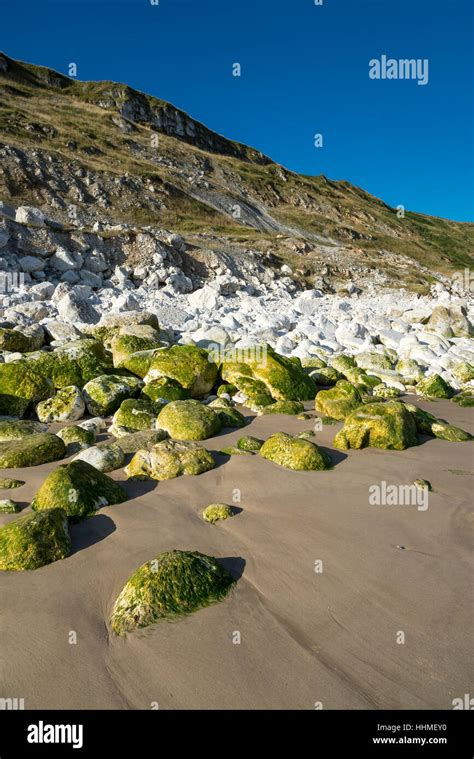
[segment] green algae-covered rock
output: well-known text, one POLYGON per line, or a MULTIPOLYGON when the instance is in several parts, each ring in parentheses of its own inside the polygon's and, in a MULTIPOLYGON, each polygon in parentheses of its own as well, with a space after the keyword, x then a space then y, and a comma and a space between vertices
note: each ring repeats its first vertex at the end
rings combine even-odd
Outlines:
POLYGON ((220 408, 216 407, 215 412, 219 418, 222 428, 243 428, 246 424, 246 420, 243 414, 234 408, 220 408))
POLYGON ((137 378, 115 375, 103 375, 90 381, 84 386, 83 393, 88 412, 93 416, 101 416, 105 417, 110 415, 117 411, 123 401, 128 398, 136 396, 140 391, 142 382, 137 378))
POLYGON ((472 440, 472 436, 465 431, 444 421, 412 404, 406 404, 406 408, 412 416, 415 422, 417 430, 422 434, 431 436, 452 442, 463 442, 472 440))
POLYGON ((448 424, 438 421, 432 424, 431 429, 432 433, 436 438, 452 442, 464 442, 472 440, 473 436, 467 432, 453 425, 448 424))
POLYGON ((32 342, 31 338, 16 329, 4 328, 0 328, 0 351, 5 351, 23 353, 32 350, 32 342))
POLYGON ((342 354, 337 356, 331 360, 331 365, 334 369, 343 374, 348 370, 355 367, 355 362, 354 357, 342 354))
POLYGON ((359 368, 366 370, 370 370, 374 372, 378 370, 390 370, 392 367, 392 362, 386 355, 375 352, 364 352, 355 356, 355 362, 359 368))
POLYGON ((380 384, 380 380, 378 376, 372 376, 365 373, 367 372, 355 366, 354 368, 348 369, 345 374, 346 379, 352 384, 361 392, 369 392, 378 385, 380 384))
POLYGON ((95 340, 89 338, 85 338, 64 344, 53 351, 38 351, 28 355, 28 362, 36 371, 46 378, 50 379, 56 389, 74 385, 82 389, 85 383, 96 377, 104 374, 112 367, 112 362, 106 353, 102 344, 95 340))
POLYGON ((56 507, 39 513, 28 514, 15 520, 0 528, 0 570, 33 570, 68 556, 71 550, 71 546, 66 515, 62 509, 56 507))
POLYGON ((122 363, 122 367, 138 377, 143 379, 149 371, 152 360, 155 355, 157 349, 156 348, 152 350, 137 351, 124 358, 122 363))
POLYGON ((415 424, 412 416, 404 404, 396 401, 373 403, 367 404, 358 408, 346 417, 343 428, 338 432, 334 440, 334 445, 340 449, 372 447, 396 450, 401 450, 418 444, 415 424))
POLYGON ((404 381, 408 384, 415 384, 423 379, 424 375, 420 366, 414 359, 404 358, 397 361, 395 368, 398 373, 402 376, 404 381))
POLYGON ((152 402, 159 403, 164 401, 185 400, 189 399, 189 392, 182 387, 177 381, 165 377, 161 377, 146 384, 142 390, 142 395, 148 397, 152 402))
POLYGON ((264 441, 252 436, 244 436, 239 438, 237 442, 237 447, 241 450, 249 452, 259 451, 262 446, 264 441))
POLYGON ((319 391, 316 397, 315 404, 315 409, 325 415, 333 418, 339 420, 343 419, 363 402, 358 390, 351 384, 345 380, 339 380, 334 388, 319 391))
POLYGON ((255 348, 241 349, 236 357, 232 354, 222 363, 221 374, 223 380, 235 385, 242 392, 248 395, 245 385, 245 378, 253 379, 263 383, 267 394, 275 400, 308 400, 314 398, 316 391, 315 383, 304 371, 299 359, 285 357, 278 354, 269 346, 259 346, 255 348))
POLYGON ((385 398, 395 398, 400 396, 400 391, 396 388, 388 386, 382 383, 380 383, 374 387, 372 392, 374 397, 385 398))
POLYGON ((0 489, 15 489, 24 485, 25 485, 25 481, 20 480, 12 478, 4 477, 0 477, 0 489))
MULTIPOLYGON (((152 446, 168 437, 168 434, 163 430, 156 429, 152 430, 145 430, 126 435, 116 440, 115 444, 120 447, 125 454, 135 453, 141 449, 145 449, 152 446)), ((101 442, 98 447, 102 446, 101 442)))
POLYGON ((283 467, 295 470, 328 470, 332 465, 330 460, 326 453, 315 444, 308 440, 292 436, 286 433, 278 432, 267 439, 259 450, 259 454, 264 458, 273 462, 283 467))
POLYGON ((452 373, 456 380, 461 383, 467 383, 474 380, 474 366, 467 362, 461 362, 452 367, 452 373))
POLYGON ((427 398, 452 398, 454 391, 440 375, 434 374, 419 381, 416 387, 418 393, 427 398))
POLYGON ((59 389, 55 396, 39 403, 36 408, 36 412, 39 420, 46 423, 56 422, 77 421, 84 415, 85 409, 85 405, 81 391, 77 386, 70 386, 59 389))
POLYGON ((237 393, 238 389, 235 385, 228 383, 222 383, 217 390, 218 397, 225 395, 229 395, 230 398, 237 393))
POLYGON ((39 433, 24 438, 13 440, 0 442, 0 468, 17 468, 33 466, 61 459, 65 455, 66 447, 63 441, 56 435, 49 433, 39 433))
POLYGON ((326 367, 326 362, 318 356, 309 356, 301 359, 301 364, 304 370, 318 369, 321 368, 326 367))
POLYGON ((211 437, 219 432, 221 428, 221 422, 217 413, 196 400, 188 400, 184 401, 174 401, 167 404, 158 415, 157 422, 157 427, 166 431, 170 437, 179 440, 202 440, 211 437))
POLYGON ((462 407, 474 407, 474 395, 470 393, 461 393, 451 399, 453 402, 462 407))
POLYGON ((111 341, 111 348, 114 368, 129 368, 126 364, 129 357, 138 352, 149 351, 155 351, 159 346, 159 340, 148 337, 126 334, 116 334, 111 341))
POLYGON ((274 399, 268 391, 264 382, 243 375, 239 377, 239 387, 238 389, 246 398, 243 405, 253 410, 257 410, 262 407, 270 404, 274 402, 274 399))
POLYGON ((118 636, 137 629, 146 627, 162 620, 173 620, 202 608, 223 600, 235 583, 229 572, 214 558, 195 551, 173 551, 159 554, 156 558, 137 569, 127 582, 114 605, 110 621, 112 629, 118 636))
POLYGON ((171 440, 165 440, 147 449, 139 449, 125 469, 126 476, 130 479, 144 479, 165 480, 174 478, 183 475, 198 475, 215 467, 214 459, 208 451, 195 443, 171 440))
POLYGON ((326 387, 335 385, 337 381, 342 377, 341 373, 332 367, 321 367, 323 368, 312 370, 310 373, 311 378, 315 383, 317 387, 326 387))
POLYGON ((0 441, 6 441, 16 439, 20 439, 35 434, 42 433, 47 431, 47 425, 37 422, 29 420, 14 420, 7 419, 5 420, 0 420, 0 441))
POLYGON ((53 394, 53 386, 51 382, 40 374, 24 359, 10 363, 0 363, 0 415, 16 416, 23 417, 32 405, 49 397, 53 394))
POLYGON ((66 455, 68 456, 90 447, 95 443, 95 434, 93 430, 87 429, 74 424, 63 428, 55 434, 62 439, 66 445, 66 455))
POLYGON ((101 507, 124 502, 127 498, 127 494, 119 484, 86 462, 76 460, 66 464, 59 466, 48 475, 34 497, 31 506, 34 511, 40 511, 44 509, 63 508, 71 522, 77 522, 94 513, 101 507))
POLYGON ((146 429, 151 429, 155 426, 156 416, 152 402, 148 399, 126 399, 121 404, 119 409, 114 413, 112 425, 109 432, 118 438, 130 433, 146 429))
POLYGON ((253 455, 250 451, 243 450, 235 446, 229 445, 231 446, 226 446, 217 451, 221 454, 230 456, 239 455, 253 455))
POLYGON ((304 405, 298 401, 277 401, 261 409, 259 413, 261 415, 276 414, 297 415, 304 411, 304 405))
POLYGON ((151 362, 149 370, 145 378, 146 384, 161 377, 165 377, 177 381, 194 398, 206 395, 212 388, 216 380, 218 368, 207 351, 196 346, 184 345, 174 345, 174 346, 157 350, 151 362))
POLYGON ((107 442, 107 443, 89 447, 85 450, 81 451, 74 459, 74 461, 83 461, 89 464, 99 471, 105 473, 117 470, 125 464, 125 455, 123 449, 115 443, 107 442))
POLYGON ((430 482, 426 480, 422 479, 416 479, 413 483, 417 489, 421 490, 432 491, 432 487, 430 482))
POLYGON ((18 503, 10 499, 0 499, 0 513, 17 513, 21 510, 18 503))
POLYGON ((215 504, 210 504, 203 510, 202 515, 203 520, 211 524, 215 524, 216 522, 221 520, 225 520, 230 517, 234 516, 234 511, 232 507, 226 504, 217 503, 215 504))

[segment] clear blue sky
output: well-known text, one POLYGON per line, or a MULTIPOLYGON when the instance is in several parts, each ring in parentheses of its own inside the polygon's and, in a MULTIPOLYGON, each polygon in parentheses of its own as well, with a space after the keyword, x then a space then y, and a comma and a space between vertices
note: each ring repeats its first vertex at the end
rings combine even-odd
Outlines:
POLYGON ((312 0, 160 0, 156 7, 147 0, 0 0, 1 25, 0 48, 11 56, 67 72, 70 61, 78 64, 78 79, 116 79, 174 103, 216 131, 257 148, 292 170, 351 181, 393 205, 403 204, 407 209, 465 221, 474 221, 473 14, 474 0, 324 0, 320 7, 312 0), (384 55, 394 58, 429 59, 429 83, 422 87, 415 81, 370 80, 369 60, 384 55), (324 148, 314 148, 314 133, 323 133, 324 148), (242 77, 232 77, 232 63, 241 63, 242 77))

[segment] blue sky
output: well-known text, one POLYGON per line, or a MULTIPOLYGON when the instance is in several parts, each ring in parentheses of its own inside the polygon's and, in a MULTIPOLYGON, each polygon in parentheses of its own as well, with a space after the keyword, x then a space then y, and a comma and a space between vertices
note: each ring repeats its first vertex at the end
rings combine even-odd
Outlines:
POLYGON ((473 0, 323 0, 323 6, 315 6, 315 0, 162 0, 154 7, 149 0, 26 0, 16 3, 0 0, 1 23, 0 48, 11 56, 67 72, 69 62, 77 63, 79 80, 109 79, 124 82, 174 103, 216 131, 257 148, 292 170, 351 181, 395 206, 402 203, 407 209, 464 221, 474 221, 473 19, 473 0), (404 58, 429 59, 429 81, 425 87, 412 80, 370 80, 369 61, 384 54, 397 60, 404 58), (314 148, 314 134, 322 132, 324 148, 314 148), (241 77, 232 77, 232 64, 241 63, 241 77))

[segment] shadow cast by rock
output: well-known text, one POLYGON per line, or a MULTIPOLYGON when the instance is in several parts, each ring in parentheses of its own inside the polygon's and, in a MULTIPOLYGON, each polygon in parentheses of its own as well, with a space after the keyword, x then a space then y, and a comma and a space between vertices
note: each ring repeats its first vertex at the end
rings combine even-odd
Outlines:
POLYGON ((226 557, 222 558, 218 558, 217 560, 231 575, 235 581, 239 581, 242 576, 245 568, 246 562, 242 557, 226 557))
POLYGON ((116 530, 115 524, 111 518, 104 514, 96 514, 77 524, 70 525, 70 532, 72 548, 71 553, 74 554, 95 544, 106 538, 116 530))

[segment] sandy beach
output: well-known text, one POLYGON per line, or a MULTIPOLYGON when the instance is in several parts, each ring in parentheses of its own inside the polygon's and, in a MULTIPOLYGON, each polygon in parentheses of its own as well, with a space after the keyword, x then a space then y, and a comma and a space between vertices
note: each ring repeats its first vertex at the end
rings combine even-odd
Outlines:
MULTIPOLYGON (((221 447, 235 443, 243 431, 235 430, 201 443, 216 454, 217 468, 199 476, 188 476, 162 482, 127 482, 122 469, 110 475, 126 488, 130 501, 101 509, 97 515, 71 527, 73 555, 34 571, 0 573, 1 696, 24 698, 25 709, 215 709, 400 709, 447 709, 472 686, 472 560, 470 556, 474 470, 472 444, 423 438, 421 445, 399 452, 369 448, 341 453, 331 445, 340 423, 324 427, 313 439, 328 450, 336 466, 330 471, 298 472, 284 469, 256 455, 226 457, 216 453, 221 447), (163 623, 120 639, 109 630, 108 620, 115 599, 134 570, 163 550, 192 549, 218 557, 239 581, 228 599, 173 623, 163 623), (419 477, 432 482, 427 511, 411 506, 369 505, 368 490, 375 483, 410 484, 419 477), (201 509, 215 501, 233 504, 243 509, 235 517, 213 526, 201 520, 201 509), (405 634, 405 644, 396 642, 400 632, 405 634)), ((254 417, 244 432, 263 438, 278 430, 299 434, 313 424, 285 415, 254 417)), ((28 511, 28 502, 56 463, 2 472, 27 481, 13 496, 28 511)), ((472 412, 448 401, 424 402, 416 398, 417 405, 473 433, 472 412)), ((14 514, 0 516, 1 525, 18 517, 14 514)))

